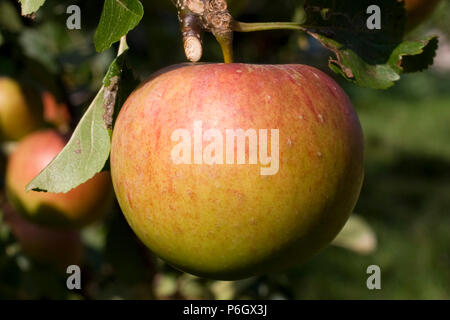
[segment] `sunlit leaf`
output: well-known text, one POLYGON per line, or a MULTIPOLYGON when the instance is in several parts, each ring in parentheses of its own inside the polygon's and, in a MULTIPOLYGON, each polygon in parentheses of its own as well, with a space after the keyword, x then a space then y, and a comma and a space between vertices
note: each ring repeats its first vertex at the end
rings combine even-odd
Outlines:
POLYGON ((350 218, 347 223, 339 234, 332 243, 333 245, 345 248, 356 252, 362 254, 367 254, 371 253, 376 250, 377 245, 377 241, 375 233, 367 222, 361 217, 357 215, 353 214, 350 218))
POLYGON ((104 80, 104 84, 81 119, 68 143, 60 153, 53 159, 51 163, 34 178, 27 186, 27 190, 43 191, 56 193, 67 192, 88 180, 103 169, 109 157, 110 149, 110 139, 111 129, 105 121, 106 115, 110 109, 114 110, 119 83, 125 61, 124 57, 126 50, 116 58, 111 65, 104 80))
POLYGON ((113 44, 118 41, 131 30, 135 28, 143 17, 144 12, 143 7, 139 0, 106 0, 104 6, 99 24, 95 34, 94 41, 97 52, 101 52, 107 49, 113 44))
POLYGON ((35 13, 45 2, 45 0, 19 0, 19 1, 21 5, 21 14, 24 15, 29 15, 35 13))

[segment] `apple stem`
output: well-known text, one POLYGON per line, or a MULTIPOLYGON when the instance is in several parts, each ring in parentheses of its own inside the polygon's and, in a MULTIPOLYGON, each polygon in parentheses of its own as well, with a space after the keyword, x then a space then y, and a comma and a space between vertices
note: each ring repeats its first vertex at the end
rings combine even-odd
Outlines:
POLYGON ((218 34, 214 34, 215 37, 221 47, 224 59, 224 63, 233 63, 234 59, 233 54, 233 32, 226 32, 228 33, 218 34))
POLYGON ((274 22, 252 23, 248 23, 236 21, 233 21, 232 30, 238 32, 254 32, 258 31, 279 30, 304 30, 300 24, 293 22, 274 22))
POLYGON ((248 23, 240 22, 233 19, 228 10, 227 0, 172 0, 178 11, 178 15, 181 25, 181 29, 183 36, 183 40, 186 57, 192 62, 197 62, 201 59, 203 51, 201 39, 203 32, 211 32, 215 37, 221 47, 225 63, 233 63, 233 32, 249 32, 273 30, 304 30, 299 23, 291 22, 248 23))

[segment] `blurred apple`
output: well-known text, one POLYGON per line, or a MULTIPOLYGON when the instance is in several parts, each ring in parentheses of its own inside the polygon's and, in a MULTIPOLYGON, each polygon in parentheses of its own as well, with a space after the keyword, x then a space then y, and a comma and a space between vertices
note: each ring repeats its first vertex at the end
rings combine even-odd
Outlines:
POLYGON ((422 23, 428 18, 430 17, 433 12, 441 1, 442 0, 405 0, 405 7, 407 15, 406 32, 411 31, 422 23))
POLYGON ((0 77, 0 139, 3 141, 15 141, 19 140, 30 133, 41 127, 43 123, 43 110, 41 101, 39 97, 38 93, 26 86, 19 84, 16 80, 5 77, 0 77))
POLYGON ((66 193, 57 194, 32 191, 26 192, 25 187, 39 172, 47 166, 66 144, 66 139, 54 130, 47 130, 35 132, 19 142, 18 146, 10 156, 8 161, 6 175, 6 186, 8 198, 14 207, 28 218, 38 223, 51 226, 72 227, 82 227, 101 218, 110 209, 113 197, 110 174, 106 172, 99 173, 88 181, 66 193))
POLYGON ((44 120, 49 123, 56 127, 61 132, 66 133, 70 129, 70 125, 71 117, 67 105, 64 103, 59 103, 51 92, 47 91, 43 91, 41 95, 44 108, 44 120))
POLYGON ((70 230, 57 230, 34 224, 20 216, 8 203, 3 208, 4 221, 10 228, 12 233, 20 245, 24 253, 29 255, 39 261, 52 264, 61 268, 65 268, 70 265, 81 265, 84 252, 79 232, 70 230))

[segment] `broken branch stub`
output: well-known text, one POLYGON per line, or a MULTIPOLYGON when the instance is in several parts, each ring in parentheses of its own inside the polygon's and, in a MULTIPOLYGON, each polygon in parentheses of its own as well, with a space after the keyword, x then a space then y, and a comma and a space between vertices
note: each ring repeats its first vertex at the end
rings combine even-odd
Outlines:
MULTIPOLYGON (((186 57, 192 62, 196 62, 200 60, 203 52, 201 38, 203 32, 212 32, 219 42, 222 48, 231 46, 233 35, 232 31, 233 19, 228 10, 228 6, 226 0, 176 0, 175 4, 178 10, 178 15, 180 20, 186 57)), ((232 59, 231 47, 224 50, 225 61, 230 63, 232 59)))

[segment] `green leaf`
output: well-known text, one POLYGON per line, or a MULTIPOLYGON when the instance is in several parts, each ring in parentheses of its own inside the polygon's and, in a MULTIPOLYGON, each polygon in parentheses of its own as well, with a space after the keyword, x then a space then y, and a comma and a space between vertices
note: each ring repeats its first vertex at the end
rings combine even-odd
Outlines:
POLYGON ((36 12, 45 2, 45 0, 19 0, 19 1, 21 5, 21 13, 23 16, 32 14, 36 12))
POLYGON ((361 254, 369 254, 375 251, 377 245, 377 241, 376 236, 374 232, 368 223, 360 216, 353 214, 349 219, 344 227, 331 244, 337 246, 354 251, 361 254))
POLYGON ((87 110, 78 124, 71 138, 65 147, 52 161, 46 168, 42 171, 27 185, 26 190, 44 191, 56 193, 67 192, 88 180, 103 169, 109 157, 110 149, 110 128, 106 121, 108 111, 114 112, 121 75, 125 65, 125 58, 126 48, 122 48, 118 51, 122 53, 113 61, 104 80, 104 84, 87 110))
POLYGON ((120 38, 136 27, 142 18, 144 13, 143 7, 139 0, 106 0, 104 6, 99 24, 94 37, 95 46, 97 51, 101 52, 111 47, 112 44, 120 40, 120 38))
POLYGON ((347 79, 363 87, 378 89, 387 89, 400 79, 401 74, 405 72, 414 72, 423 70, 432 64, 437 47, 437 38, 433 37, 424 40, 412 41, 403 41, 405 22, 405 11, 402 2, 395 0, 371 0, 349 1, 337 1, 330 5, 330 1, 322 0, 307 0, 305 4, 306 21, 301 25, 305 30, 329 49, 335 53, 336 59, 330 58, 329 65, 332 70, 347 79), (366 9, 371 5, 378 5, 381 10, 381 29, 369 30, 366 24, 370 15, 366 13, 366 9))
MULTIPOLYGON (((438 37, 434 36, 427 39, 420 41, 413 41, 405 42, 402 44, 409 47, 408 51, 413 53, 413 54, 402 56, 402 65, 403 72, 408 73, 420 72, 426 69, 433 64, 435 58, 439 43, 438 37)), ((401 54, 402 50, 398 53, 401 54)), ((396 54, 396 52, 393 53, 396 54)))
POLYGON ((90 179, 97 173, 101 171, 109 155, 110 141, 109 133, 103 120, 104 109, 103 106, 105 89, 103 86, 80 121, 71 138, 65 147, 44 170, 39 173, 26 187, 27 191, 34 190, 58 193, 62 192, 65 193, 90 179))

